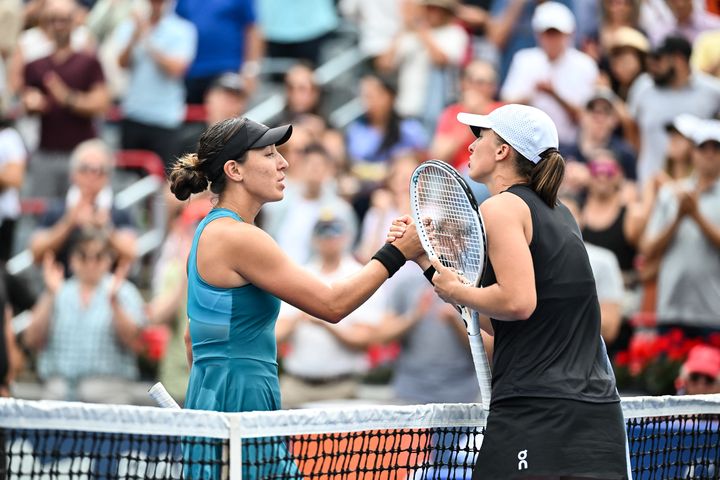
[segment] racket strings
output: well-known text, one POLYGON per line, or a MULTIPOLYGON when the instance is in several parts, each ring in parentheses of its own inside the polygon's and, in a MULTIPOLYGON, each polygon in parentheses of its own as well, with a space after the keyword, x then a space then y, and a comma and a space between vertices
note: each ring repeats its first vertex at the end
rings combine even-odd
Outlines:
POLYGON ((480 274, 484 259, 484 248, 481 228, 472 204, 463 188, 453 176, 439 168, 431 166, 421 172, 417 180, 416 208, 419 214, 421 235, 425 236, 435 256, 446 266, 454 269, 469 282, 475 282, 480 274))

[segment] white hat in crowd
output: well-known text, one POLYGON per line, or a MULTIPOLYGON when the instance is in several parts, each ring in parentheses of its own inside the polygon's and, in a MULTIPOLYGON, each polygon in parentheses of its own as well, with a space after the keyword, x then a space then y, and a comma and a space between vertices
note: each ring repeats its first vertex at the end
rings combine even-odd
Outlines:
POLYGON ((574 14, 568 7, 560 3, 551 1, 542 3, 536 7, 532 19, 532 27, 534 32, 539 33, 554 29, 566 34, 572 34, 575 30, 576 26, 574 14))
POLYGON ((712 141, 720 143, 720 120, 708 119, 704 120, 699 120, 695 130, 691 137, 695 144, 699 146, 707 142, 712 141))
POLYGON ((701 123, 701 119, 691 114, 685 114, 681 114, 675 117, 672 121, 665 129, 675 129, 680 135, 694 142, 694 134, 701 123))
POLYGON ((551 118, 543 111, 534 107, 518 104, 508 104, 494 110, 487 115, 481 115, 466 113, 459 113, 456 118, 462 123, 470 126, 473 132, 477 137, 480 129, 491 129, 508 143, 524 157, 536 164, 541 160, 540 155, 550 149, 558 149, 559 145, 557 128, 551 118))

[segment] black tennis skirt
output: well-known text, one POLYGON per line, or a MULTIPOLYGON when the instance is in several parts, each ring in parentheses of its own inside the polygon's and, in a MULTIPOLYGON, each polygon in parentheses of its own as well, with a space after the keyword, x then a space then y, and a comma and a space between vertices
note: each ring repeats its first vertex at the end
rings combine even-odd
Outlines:
POLYGON ((534 398, 514 398, 492 404, 483 441, 473 473, 473 480, 501 480, 543 476, 571 476, 610 480, 628 480, 628 471, 626 457, 626 432, 620 403, 593 403, 564 399, 534 398))

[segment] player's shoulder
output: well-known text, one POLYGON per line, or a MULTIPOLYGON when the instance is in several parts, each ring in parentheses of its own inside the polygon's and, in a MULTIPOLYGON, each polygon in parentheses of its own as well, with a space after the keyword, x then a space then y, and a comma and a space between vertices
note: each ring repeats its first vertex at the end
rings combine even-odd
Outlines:
POLYGON ((529 208, 524 200, 517 195, 509 191, 504 191, 485 200, 480 206, 480 210, 483 215, 498 216, 519 215, 530 210, 529 208))

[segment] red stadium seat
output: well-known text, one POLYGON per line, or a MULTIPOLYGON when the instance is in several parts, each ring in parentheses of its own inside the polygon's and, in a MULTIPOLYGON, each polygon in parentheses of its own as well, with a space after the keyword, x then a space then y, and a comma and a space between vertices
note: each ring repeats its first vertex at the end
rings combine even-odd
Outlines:
POLYGON ((146 150, 121 150, 116 153, 116 167, 130 169, 139 169, 144 171, 148 174, 157 176, 163 180, 165 177, 165 169, 162 159, 154 152, 146 150))
POLYGON ((205 108, 203 104, 188 104, 186 110, 185 123, 205 123, 207 115, 205 108))
POLYGON ((47 206, 47 199, 39 197, 29 197, 25 198, 21 198, 21 211, 22 215, 26 215, 39 216, 45 213, 47 206))

